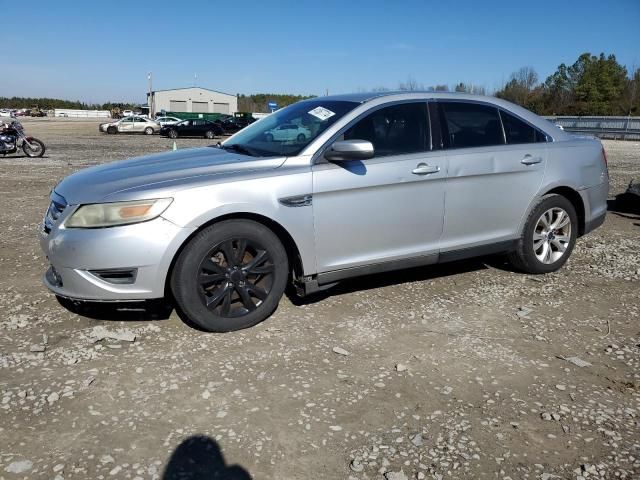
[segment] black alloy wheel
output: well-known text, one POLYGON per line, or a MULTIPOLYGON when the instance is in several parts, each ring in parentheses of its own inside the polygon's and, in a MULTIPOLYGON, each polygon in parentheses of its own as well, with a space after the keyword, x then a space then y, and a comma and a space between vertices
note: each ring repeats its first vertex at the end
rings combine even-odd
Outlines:
POLYGON ((242 316, 254 310, 268 297, 273 285, 275 267, 270 254, 258 243, 246 238, 234 238, 220 243, 212 248, 205 256, 201 263, 197 273, 197 282, 199 286, 199 294, 206 307, 218 316, 228 318, 242 316))
POLYGON ((171 289, 179 311, 187 321, 209 331, 224 332, 250 327, 266 319, 276 308, 284 292, 289 275, 287 252, 278 237, 266 226, 251 220, 235 219, 214 224, 199 232, 184 248, 177 260, 171 278, 171 289))

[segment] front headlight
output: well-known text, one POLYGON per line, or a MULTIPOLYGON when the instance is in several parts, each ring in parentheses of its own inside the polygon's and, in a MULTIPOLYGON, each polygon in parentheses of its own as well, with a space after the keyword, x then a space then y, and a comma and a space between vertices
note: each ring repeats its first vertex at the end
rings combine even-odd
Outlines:
POLYGON ((92 228, 109 227, 137 223, 154 219, 163 213, 169 206, 174 199, 170 198, 157 199, 82 205, 68 218, 64 224, 66 228, 92 228))

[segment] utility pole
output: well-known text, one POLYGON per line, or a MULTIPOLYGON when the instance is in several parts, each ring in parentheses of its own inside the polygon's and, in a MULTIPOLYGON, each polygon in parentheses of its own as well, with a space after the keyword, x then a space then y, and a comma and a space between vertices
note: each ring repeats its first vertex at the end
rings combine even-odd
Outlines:
POLYGON ((154 117, 154 100, 152 86, 152 72, 148 72, 148 79, 149 99, 148 103, 149 109, 149 117, 153 119, 154 117))

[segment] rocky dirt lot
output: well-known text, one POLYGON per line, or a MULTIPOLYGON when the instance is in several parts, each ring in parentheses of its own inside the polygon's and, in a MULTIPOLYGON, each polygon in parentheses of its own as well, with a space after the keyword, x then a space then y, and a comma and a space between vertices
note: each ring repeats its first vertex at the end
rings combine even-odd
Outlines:
MULTIPOLYGON (((66 311, 42 286, 39 278, 47 265, 38 247, 36 230, 48 204, 48 192, 62 177, 83 167, 170 148, 170 141, 161 137, 99 135, 96 121, 25 120, 26 131, 44 140, 49 150, 42 160, 13 155, 0 160, 0 226, 0 478, 87 479, 205 478, 262 479, 549 479, 640 478, 640 217, 611 211, 603 228, 580 240, 567 266, 555 274, 537 277, 511 272, 501 258, 488 258, 365 278, 344 283, 308 301, 284 298, 273 318, 254 328, 230 334, 206 334, 186 326, 177 315, 154 310, 96 310, 90 318, 66 311)), ((640 181, 640 145, 636 142, 607 142, 613 195, 621 192, 632 177, 640 181)), ((203 140, 178 140, 178 148, 208 143, 203 140)))

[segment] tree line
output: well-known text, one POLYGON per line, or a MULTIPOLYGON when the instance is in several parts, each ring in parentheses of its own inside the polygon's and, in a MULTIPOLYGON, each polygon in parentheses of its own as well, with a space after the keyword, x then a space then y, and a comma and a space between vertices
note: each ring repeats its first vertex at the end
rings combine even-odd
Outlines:
MULTIPOLYGON (((510 75, 508 82, 492 93, 484 86, 461 82, 454 85, 453 90, 446 83, 427 87, 412 78, 398 84, 397 90, 410 91, 420 90, 433 91, 451 91, 485 95, 489 94, 513 102, 542 115, 640 115, 640 69, 634 68, 630 71, 616 60, 615 54, 606 56, 603 52, 598 56, 584 52, 570 67, 563 63, 543 82, 539 82, 538 73, 531 67, 523 67, 510 75)), ((371 91, 386 91, 391 89, 385 87, 376 87, 371 91)))
POLYGON ((313 96, 308 96, 283 94, 259 93, 250 95, 238 94, 238 110, 244 112, 269 112, 268 103, 271 102, 275 102, 279 108, 285 107, 298 101, 315 97, 313 96))
MULTIPOLYGON (((560 64, 554 73, 548 76, 544 82, 540 82, 536 71, 531 67, 523 67, 511 74, 508 81, 498 89, 490 93, 485 86, 459 82, 451 88, 446 83, 426 87, 411 77, 397 85, 397 90, 410 91, 422 90, 433 91, 453 91, 485 95, 489 94, 516 103, 541 115, 640 115, 640 68, 633 68, 629 71, 618 62, 614 55, 583 53, 572 65, 560 64)), ((102 104, 91 104, 83 102, 48 98, 0 97, 0 108, 27 108, 38 107, 42 109, 62 108, 111 110, 115 108, 134 109, 134 104, 109 102, 102 104)), ((238 110, 245 112, 269 112, 268 103, 275 102, 280 108, 314 96, 266 93, 247 95, 238 93, 238 110)), ((380 85, 370 91, 387 91, 392 89, 380 85)), ((361 92, 367 89, 359 88, 361 92)))
POLYGON ((495 92, 495 96, 511 101, 542 115, 640 115, 640 69, 636 68, 629 72, 626 67, 618 63, 615 56, 602 53, 598 56, 584 53, 571 65, 560 64, 554 73, 543 82, 538 82, 538 75, 532 67, 522 67, 511 75, 509 80, 502 88, 495 92))
POLYGON ((0 97, 0 108, 29 109, 36 107, 45 110, 58 109, 78 109, 101 110, 110 110, 114 108, 127 109, 133 109, 137 107, 137 104, 127 103, 109 102, 101 104, 87 103, 77 100, 75 101, 42 97, 38 98, 32 97, 17 97, 0 97))

